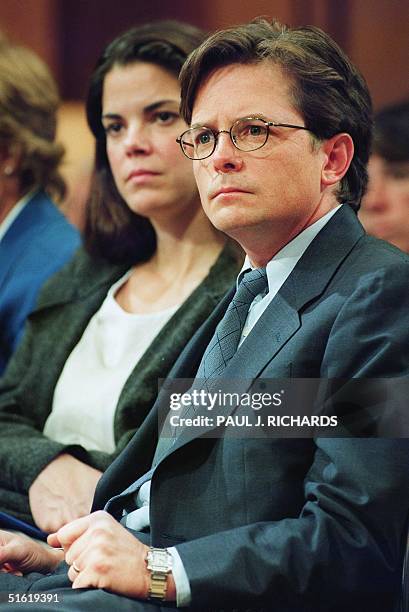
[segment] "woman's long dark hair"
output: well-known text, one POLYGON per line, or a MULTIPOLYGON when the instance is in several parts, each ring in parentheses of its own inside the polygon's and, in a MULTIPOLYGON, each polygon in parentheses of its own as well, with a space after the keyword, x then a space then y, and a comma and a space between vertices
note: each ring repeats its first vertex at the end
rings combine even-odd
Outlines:
POLYGON ((96 139, 95 162, 90 193, 87 205, 84 238, 86 248, 91 254, 102 257, 114 263, 123 263, 132 264, 150 259, 156 248, 156 237, 155 232, 149 220, 131 211, 117 190, 110 168, 106 152, 106 135, 101 121, 103 85, 106 76, 114 66, 125 66, 138 61, 147 62, 158 65, 178 77, 181 68, 189 53, 197 47, 204 38, 204 32, 191 25, 174 21, 160 21, 132 28, 115 39, 104 50, 91 77, 86 104, 86 108, 88 124, 96 139))

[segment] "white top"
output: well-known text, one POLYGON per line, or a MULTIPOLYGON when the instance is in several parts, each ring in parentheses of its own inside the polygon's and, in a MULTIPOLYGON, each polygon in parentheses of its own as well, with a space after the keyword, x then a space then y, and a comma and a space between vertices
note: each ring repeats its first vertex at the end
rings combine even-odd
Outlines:
POLYGON ((129 278, 131 270, 110 288, 104 301, 100 308, 91 319, 80 340, 69 356, 62 371, 54 392, 52 411, 46 421, 43 433, 50 438, 64 444, 78 444, 89 450, 98 450, 109 453, 115 451, 116 443, 114 437, 114 417, 119 397, 128 378, 138 362, 159 332, 178 309, 178 305, 154 314, 135 314, 124 311, 117 302, 114 296, 118 289, 129 278))
POLYGON ((15 220, 25 207, 31 199, 35 193, 35 190, 31 191, 18 201, 9 212, 0 224, 0 243, 3 238, 8 230, 15 220))

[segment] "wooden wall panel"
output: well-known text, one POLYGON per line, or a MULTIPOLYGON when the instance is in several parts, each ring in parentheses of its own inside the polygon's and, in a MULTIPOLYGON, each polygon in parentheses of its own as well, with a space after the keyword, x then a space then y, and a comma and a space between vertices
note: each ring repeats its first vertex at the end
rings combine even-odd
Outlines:
POLYGON ((199 26, 205 21, 204 14, 204 3, 187 0, 177 0, 173 2, 166 2, 159 0, 58 0, 59 5, 60 57, 60 61, 64 77, 61 84, 63 94, 66 98, 75 99, 82 99, 85 93, 89 76, 104 46, 117 35, 134 25, 156 19, 167 19, 171 18, 188 21, 199 26))
POLYGON ((293 16, 293 4, 292 0, 256 0, 248 1, 226 0, 208 0, 206 3, 206 13, 205 18, 209 28, 216 29, 227 27, 232 25, 246 22, 258 16, 264 16, 277 19, 284 23, 292 22, 293 16))
POLYGON ((60 79, 59 47, 58 14, 58 1, 52 0, 0 0, 0 30, 17 42, 33 49, 46 61, 55 76, 60 79))
POLYGON ((373 97, 375 108, 399 100, 409 96, 409 0, 354 0, 350 6, 350 28, 349 51, 352 58, 359 67, 367 80, 373 97))
POLYGON ((258 15, 273 16, 291 25, 310 24, 317 25, 330 33, 358 65, 368 80, 377 107, 386 103, 409 95, 408 65, 409 61, 409 1, 405 0, 254 0, 174 0, 167 2, 159 0, 53 0, 0 0, 0 28, 20 42, 33 48, 47 61, 59 81, 64 97, 68 99, 83 99, 89 74, 101 49, 107 41, 131 25, 157 18, 185 19, 207 29, 219 28, 249 20, 258 15))

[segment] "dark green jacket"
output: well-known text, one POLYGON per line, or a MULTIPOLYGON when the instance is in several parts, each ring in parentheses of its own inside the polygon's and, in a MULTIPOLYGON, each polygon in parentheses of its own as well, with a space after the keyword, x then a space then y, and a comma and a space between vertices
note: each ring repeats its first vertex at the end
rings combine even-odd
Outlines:
POLYGON ((128 268, 94 260, 81 249, 72 261, 46 285, 41 294, 37 308, 30 317, 24 338, 0 383, 0 509, 32 522, 28 501, 27 492, 33 481, 46 465, 62 452, 67 452, 103 472, 126 445, 149 411, 157 395, 158 379, 166 376, 181 351, 196 330, 210 314, 234 281, 240 265, 235 249, 227 245, 204 280, 176 312, 156 337, 136 366, 125 384, 119 398, 114 420, 115 452, 110 454, 99 451, 87 451, 79 446, 69 446, 53 441, 42 434, 45 422, 51 412, 54 390, 66 360, 81 337, 90 319, 100 307, 111 285, 125 273, 128 268))

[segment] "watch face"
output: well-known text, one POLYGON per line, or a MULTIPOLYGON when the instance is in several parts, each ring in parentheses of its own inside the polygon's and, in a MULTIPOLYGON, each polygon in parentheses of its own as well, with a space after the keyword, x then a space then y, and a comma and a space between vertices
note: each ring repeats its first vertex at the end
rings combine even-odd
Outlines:
POLYGON ((172 569, 171 564, 171 557, 166 549, 151 549, 148 553, 146 558, 147 560, 147 568, 152 571, 159 572, 168 572, 172 569))

